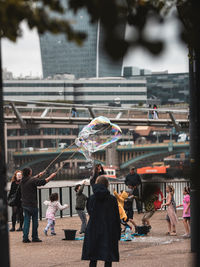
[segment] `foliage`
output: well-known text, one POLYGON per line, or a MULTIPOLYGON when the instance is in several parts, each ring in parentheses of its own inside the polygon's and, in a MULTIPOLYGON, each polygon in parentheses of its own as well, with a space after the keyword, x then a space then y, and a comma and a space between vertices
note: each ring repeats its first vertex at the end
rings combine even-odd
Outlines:
POLYGON ((105 40, 104 44, 107 51, 114 59, 119 59, 126 53, 128 48, 138 46, 146 48, 153 54, 159 54, 162 50, 164 46, 164 42, 159 36, 155 39, 149 39, 145 34, 145 30, 152 18, 160 25, 164 22, 168 13, 176 6, 178 11, 178 17, 183 23, 184 27, 181 31, 180 35, 184 41, 193 46, 198 43, 200 38, 199 31, 200 24, 198 2, 197 0, 144 0, 28 0, 0 0, 0 30, 1 36, 14 41, 22 35, 21 22, 26 21, 30 29, 37 28, 39 34, 43 34, 44 32, 48 31, 54 34, 64 33, 69 41, 74 41, 80 45, 86 37, 85 33, 74 30, 67 16, 70 8, 75 14, 81 9, 86 9, 91 19, 91 23, 96 23, 100 20, 105 32, 105 40), (132 27, 133 32, 130 40, 125 40, 122 30, 127 23, 132 27), (68 8, 63 8, 62 1, 66 1, 68 8), (49 15, 53 13, 55 16, 49 15))
POLYGON ((68 40, 70 41, 74 40, 77 44, 81 44, 86 37, 85 33, 73 30, 71 26, 70 21, 59 16, 50 16, 50 11, 60 15, 64 14, 66 11, 61 4, 61 1, 57 0, 0 0, 0 36, 8 38, 12 41, 16 41, 16 39, 22 35, 21 24, 24 21, 26 21, 30 29, 37 28, 39 34, 43 34, 44 32, 48 31, 54 34, 65 33, 68 40))

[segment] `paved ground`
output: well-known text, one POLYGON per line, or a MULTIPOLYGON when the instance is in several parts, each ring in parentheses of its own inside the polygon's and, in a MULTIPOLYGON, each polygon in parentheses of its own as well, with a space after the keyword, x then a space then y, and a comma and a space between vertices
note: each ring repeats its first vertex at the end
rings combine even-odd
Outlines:
MULTIPOLYGON (((112 264, 115 267, 128 267, 132 266, 139 267, 148 266, 155 267, 188 267, 192 266, 192 255, 190 252, 190 239, 183 239, 181 236, 184 232, 181 216, 181 211, 177 212, 180 218, 177 229, 177 237, 169 237, 165 236, 166 231, 165 212, 156 212, 152 219, 152 229, 150 234, 146 237, 138 237, 130 242, 124 242, 120 241, 120 262, 112 264)), ((64 235, 63 228, 68 229, 80 229, 80 222, 77 216, 70 218, 56 219, 56 236, 44 236, 43 231, 46 221, 39 222, 39 232, 40 238, 44 241, 41 243, 34 243, 26 244, 22 243, 22 232, 14 232, 10 233, 10 245, 11 267, 19 267, 23 266, 30 267, 52 267, 75 266, 88 266, 88 262, 80 260, 83 241, 63 241, 64 235)), ((140 222, 142 215, 135 214, 135 221, 140 222)), ((103 266, 102 262, 97 266, 103 266)))

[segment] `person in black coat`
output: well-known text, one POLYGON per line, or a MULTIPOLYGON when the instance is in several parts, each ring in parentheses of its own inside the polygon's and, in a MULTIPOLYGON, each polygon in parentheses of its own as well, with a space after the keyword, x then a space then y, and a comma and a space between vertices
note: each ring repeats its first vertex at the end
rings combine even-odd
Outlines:
POLYGON ((99 176, 96 181, 96 183, 93 187, 94 195, 90 196, 87 202, 87 208, 89 216, 90 216, 86 230, 85 235, 82 252, 82 260, 90 260, 90 267, 97 267, 97 261, 100 260, 105 262, 105 267, 111 267, 113 262, 119 262, 119 257, 118 242, 121 236, 120 219, 117 201, 115 197, 111 195, 108 189, 109 184, 107 178, 103 176, 99 176))
POLYGON ((12 227, 10 230, 11 232, 15 231, 15 227, 17 219, 18 217, 20 225, 17 231, 22 231, 23 221, 24 221, 22 204, 21 201, 21 189, 20 185, 22 177, 22 173, 20 170, 16 170, 11 180, 11 187, 8 196, 8 202, 9 204, 9 199, 12 199, 12 203, 10 205, 12 208, 12 227))
POLYGON ((139 175, 135 172, 135 167, 133 167, 130 169, 130 173, 126 176, 125 180, 125 184, 129 187, 133 189, 133 195, 137 197, 136 200, 135 198, 136 204, 136 206, 139 214, 140 213, 142 212, 142 205, 141 203, 137 198, 139 198, 139 193, 138 186, 141 185, 141 179, 139 175))
POLYGON ((93 176, 90 181, 90 185, 93 186, 95 184, 97 177, 105 174, 104 170, 101 164, 96 164, 95 167, 93 176))

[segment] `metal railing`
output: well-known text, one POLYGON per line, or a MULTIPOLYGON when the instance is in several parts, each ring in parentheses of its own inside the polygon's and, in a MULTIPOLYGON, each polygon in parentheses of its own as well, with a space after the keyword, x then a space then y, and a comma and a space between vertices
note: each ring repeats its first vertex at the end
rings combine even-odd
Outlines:
MULTIPOLYGON (((56 216, 61 218, 64 216, 68 216, 72 217, 72 216, 77 214, 75 207, 76 203, 76 194, 74 190, 74 186, 66 186, 46 187, 47 186, 38 188, 38 199, 39 219, 41 220, 45 218, 46 212, 47 207, 42 203, 50 198, 48 197, 53 193, 57 192, 59 195, 59 200, 61 204, 68 204, 69 208, 65 210, 57 212, 56 216)), ((162 192, 164 197, 166 197, 166 186, 169 184, 173 185, 175 189, 175 196, 174 194, 176 204, 182 204, 183 198, 183 189, 185 186, 189 186, 190 183, 189 180, 181 179, 168 179, 166 180, 143 180, 141 184, 143 185, 139 187, 140 195, 142 191, 142 187, 146 183, 156 183, 160 188, 162 192)), ((124 190, 127 188, 123 182, 110 182, 109 187, 110 192, 112 193, 114 188, 118 193, 122 190, 124 190)), ((92 193, 92 189, 90 185, 85 185, 83 193, 89 197, 92 193)), ((9 221, 11 221, 11 207, 8 207, 9 221)), ((133 208, 136 210, 136 204, 134 200, 133 208)))
MULTIPOLYGON (((38 189, 38 199, 39 217, 41 221, 44 217, 45 219, 46 207, 43 203, 47 198, 48 200, 51 193, 57 192, 59 195, 60 203, 63 204, 68 204, 70 208, 65 210, 57 212, 57 217, 58 215, 61 219, 63 216, 69 216, 71 217, 77 213, 75 209, 76 199, 76 194, 74 190, 74 186, 64 186, 60 187, 56 187, 50 188, 46 187, 38 189)), ((169 184, 173 185, 175 189, 175 196, 174 194, 176 205, 181 204, 183 200, 183 189, 184 187, 189 185, 189 180, 179 179, 174 179, 172 180, 165 180, 159 181, 161 180, 155 181, 157 180, 147 181, 142 181, 142 186, 141 185, 139 189, 141 194, 143 184, 151 182, 159 185, 164 197, 166 197, 166 186, 169 184)), ((112 193, 114 188, 119 194, 120 191, 125 189, 126 187, 124 183, 125 182, 111 182, 109 186, 110 192, 112 193)), ((84 195, 85 193, 88 197, 92 194, 92 190, 90 185, 86 185, 84 189, 84 195)), ((134 202, 134 210, 136 210, 135 201, 134 202)))

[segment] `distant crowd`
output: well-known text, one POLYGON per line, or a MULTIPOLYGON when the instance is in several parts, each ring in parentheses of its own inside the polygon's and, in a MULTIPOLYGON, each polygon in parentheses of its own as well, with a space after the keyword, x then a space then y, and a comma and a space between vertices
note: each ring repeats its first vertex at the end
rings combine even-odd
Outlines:
MULTIPOLYGON (((152 227, 150 222, 152 217, 158 209, 166 208, 167 235, 176 236, 176 225, 178 221, 176 210, 177 207, 183 206, 183 223, 185 231, 184 238, 190 238, 190 187, 184 187, 183 194, 183 204, 176 206, 174 195, 175 191, 173 185, 167 185, 166 190, 167 194, 165 199, 159 187, 153 184, 142 184, 141 179, 134 167, 131 168, 129 173, 125 179, 125 190, 109 192, 109 182, 105 175, 102 164, 97 164, 94 169, 90 182, 93 193, 89 198, 83 193, 86 182, 85 181, 81 184, 77 184, 74 189, 76 193, 76 210, 81 222, 81 228, 79 234, 84 236, 82 255, 82 260, 86 260, 90 261, 89 266, 93 267, 97 266, 97 261, 104 261, 106 267, 112 266, 112 262, 119 262, 119 254, 118 243, 124 231, 127 241, 133 233, 138 234, 143 230, 147 234, 152 227), (138 213, 142 213, 142 220, 140 225, 135 221, 133 205, 135 200, 138 213), (90 219, 87 222, 86 209, 90 219)), ((42 178, 46 172, 40 172, 37 176, 32 176, 32 171, 30 167, 25 169, 16 171, 11 180, 11 187, 8 196, 8 205, 12 207, 12 226, 9 232, 18 231, 23 231, 23 237, 22 241, 25 243, 36 242, 43 242, 38 236, 38 213, 37 190, 37 186, 43 186, 55 177, 57 173, 53 173, 46 178, 42 178), (32 239, 29 238, 30 221, 32 220, 32 239), (16 229, 17 220, 20 227, 16 229)), ((47 206, 46 215, 47 223, 45 228, 43 229, 44 235, 48 236, 49 230, 52 236, 56 235, 55 229, 56 211, 69 208, 67 204, 62 205, 59 201, 59 195, 53 192, 48 200, 43 203, 47 206)))

